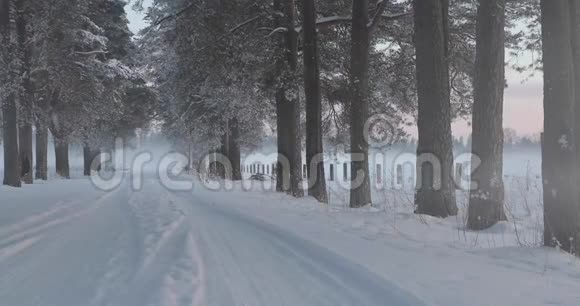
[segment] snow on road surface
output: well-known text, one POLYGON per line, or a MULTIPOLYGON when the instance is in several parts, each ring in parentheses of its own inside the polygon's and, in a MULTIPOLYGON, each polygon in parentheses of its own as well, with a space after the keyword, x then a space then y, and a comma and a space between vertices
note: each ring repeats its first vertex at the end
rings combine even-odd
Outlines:
POLYGON ((128 182, 108 193, 97 190, 88 180, 57 181, 18 189, 0 188, 0 305, 21 306, 35 305, 54 306, 183 306, 338 305, 367 306, 378 305, 580 305, 580 266, 576 260, 555 250, 523 248, 464 249, 436 242, 429 244, 412 235, 375 235, 345 227, 331 210, 317 208, 313 201, 305 200, 297 204, 284 196, 263 192, 212 192, 196 186, 193 192, 174 192, 163 187, 154 175, 145 178, 143 190, 133 191, 128 182))
POLYGON ((0 227, 0 304, 20 306, 35 305, 73 306, 82 305, 297 305, 386 305, 423 305, 412 294, 355 263, 282 229, 226 208, 216 206, 189 193, 174 193, 165 189, 154 179, 148 179, 142 191, 131 191, 128 183, 109 193, 97 191, 86 181, 59 182, 17 190, 3 188, 1 192, 3 221, 0 227))

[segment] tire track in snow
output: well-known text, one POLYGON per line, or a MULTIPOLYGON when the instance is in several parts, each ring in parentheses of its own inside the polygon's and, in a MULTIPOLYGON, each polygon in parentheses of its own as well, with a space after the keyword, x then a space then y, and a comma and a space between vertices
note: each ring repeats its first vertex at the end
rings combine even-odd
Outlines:
POLYGON ((101 267, 105 267, 106 258, 113 248, 103 242, 108 241, 115 241, 115 236, 122 231, 122 223, 117 204, 125 202, 126 198, 120 189, 96 197, 92 194, 78 201, 62 202, 45 212, 31 216, 1 229, 0 246, 0 254, 6 250, 6 256, 0 256, 2 275, 0 279, 0 296, 3 304, 16 305, 90 305, 92 292, 97 286, 101 267), (18 256, 8 256, 18 250, 18 256), (67 303, 73 300, 74 304, 67 303))
MULTIPOLYGON (((48 221, 52 218, 59 215, 65 214, 69 212, 73 212, 82 201, 59 201, 54 204, 52 208, 44 212, 33 215, 27 217, 23 220, 19 222, 1 227, 0 228, 0 237, 8 236, 16 232, 20 232, 24 230, 28 229, 32 227, 39 226, 48 221)), ((100 196, 102 197, 106 195, 100 196)))
POLYGON ((135 274, 137 263, 140 259, 138 251, 140 247, 136 234, 138 225, 129 203, 134 200, 135 192, 129 194, 126 202, 118 204, 123 205, 123 212, 127 226, 127 230, 122 233, 118 238, 117 244, 119 248, 109 260, 105 271, 93 298, 89 305, 95 306, 114 305, 122 305, 114 302, 127 293, 127 283, 135 274))
POLYGON ((91 305, 102 306, 204 306, 205 274, 203 263, 199 254, 187 215, 178 201, 155 180, 146 180, 144 189, 132 192, 126 202, 126 212, 134 230, 133 235, 127 234, 125 238, 128 242, 120 243, 134 245, 133 257, 128 256, 120 249, 110 260, 91 305), (128 276, 121 272, 124 266, 130 260, 135 264, 128 276))
POLYGON ((205 306, 205 270, 202 259, 195 240, 192 234, 188 233, 185 239, 183 257, 178 260, 165 277, 161 291, 161 301, 151 305, 176 306, 183 306, 187 305, 196 306, 205 306))
POLYGON ((14 256, 19 254, 24 251, 36 244, 37 242, 43 238, 43 235, 39 235, 34 237, 27 239, 21 241, 0 249, 0 262, 8 259, 14 256))
POLYGON ((194 306, 205 306, 206 300, 206 283, 207 285, 205 266, 200 250, 199 250, 197 242, 192 234, 190 233, 188 240, 190 244, 190 248, 192 252, 192 258, 198 268, 198 282, 192 284, 195 291, 194 298, 191 305, 194 306))
POLYGON ((171 206, 180 214, 180 220, 179 224, 181 233, 178 235, 183 235, 182 245, 179 249, 179 258, 176 263, 172 265, 168 272, 165 276, 161 291, 161 300, 150 306, 180 306, 184 305, 199 306, 206 306, 205 296, 206 292, 206 274, 203 259, 193 232, 191 221, 189 208, 183 201, 168 190, 164 189, 164 193, 171 206))
POLYGON ((48 230, 76 219, 88 214, 98 208, 111 197, 116 194, 113 192, 99 196, 96 200, 95 204, 84 208, 80 206, 83 201, 72 201, 67 203, 63 202, 56 205, 53 209, 27 218, 21 222, 0 228, 0 262, 11 256, 2 256, 3 250, 8 249, 18 248, 18 246, 26 245, 29 247, 39 241, 47 235, 43 234, 48 230))
POLYGON ((151 186, 145 191, 141 191, 133 192, 129 201, 129 206, 135 219, 138 224, 142 248, 142 255, 139 273, 144 273, 153 263, 170 241, 172 237, 175 237, 182 225, 185 219, 185 214, 180 210, 176 206, 173 202, 166 197, 161 196, 166 193, 160 190, 160 186, 151 186))
POLYGON ((394 283, 312 241, 303 239, 289 230, 254 217, 228 205, 214 204, 216 199, 189 195, 186 200, 194 213, 190 215, 195 218, 192 222, 201 235, 200 244, 203 248, 208 270, 207 305, 330 305, 401 305, 426 305, 422 300, 394 283))

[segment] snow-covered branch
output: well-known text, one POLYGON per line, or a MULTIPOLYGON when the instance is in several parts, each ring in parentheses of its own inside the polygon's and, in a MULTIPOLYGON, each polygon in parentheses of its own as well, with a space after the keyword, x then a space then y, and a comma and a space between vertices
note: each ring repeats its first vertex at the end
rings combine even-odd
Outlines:
POLYGON ((279 27, 277 28, 272 30, 267 36, 268 37, 270 37, 278 33, 283 33, 288 31, 288 29, 284 27, 279 27))
POLYGON ((161 18, 154 22, 154 25, 157 26, 170 19, 172 19, 178 17, 194 7, 196 3, 192 3, 179 10, 173 14, 168 15, 161 18))
POLYGON ((88 56, 103 54, 108 54, 108 51, 102 50, 95 50, 93 51, 75 51, 75 54, 79 55, 88 56))
MULTIPOLYGON (((380 4, 376 4, 382 6, 378 8, 376 13, 368 25, 369 29, 371 29, 377 25, 379 21, 391 21, 411 16, 414 12, 406 12, 397 14, 389 15, 383 14, 386 6, 382 0, 380 4)), ((352 22, 352 16, 329 16, 317 19, 316 24, 317 27, 324 26, 329 26, 339 24, 346 24, 352 22)), ((276 29, 268 36, 270 36, 276 33, 286 31, 284 27, 283 30, 276 29)), ((297 33, 302 33, 302 26, 299 26, 294 28, 297 33)))

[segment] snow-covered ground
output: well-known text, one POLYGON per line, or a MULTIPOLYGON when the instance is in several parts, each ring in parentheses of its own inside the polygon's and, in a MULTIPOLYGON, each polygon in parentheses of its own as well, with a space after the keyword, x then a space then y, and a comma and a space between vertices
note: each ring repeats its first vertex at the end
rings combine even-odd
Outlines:
MULTIPOLYGON (((201 192, 201 197, 219 207, 225 207, 286 229, 354 262, 403 288, 429 305, 580 305, 580 295, 575 288, 580 278, 580 263, 578 259, 556 250, 539 247, 540 237, 534 238, 542 225, 535 225, 536 221, 529 221, 530 228, 523 226, 515 231, 513 221, 502 223, 487 231, 478 233, 465 231, 461 218, 439 219, 414 215, 407 204, 389 208, 369 208, 362 210, 353 210, 338 206, 323 206, 310 199, 296 200, 284 195, 258 190, 252 191, 232 191, 228 194, 201 192)), ((528 221, 514 221, 525 225, 528 221)), ((533 210, 542 208, 533 205, 533 210)), ((526 219, 518 215, 517 220, 526 219)), ((362 303, 346 305, 368 305, 362 303)))
MULTIPOLYGON (((473 233, 463 230, 460 218, 443 220, 413 215, 406 203, 354 211, 337 204, 325 207, 309 199, 294 200, 288 196, 262 190, 258 185, 249 191, 241 191, 241 184, 235 185, 233 190, 216 192, 204 189, 198 181, 191 192, 173 192, 161 186, 155 174, 146 175, 143 190, 133 191, 127 181, 110 193, 99 191, 86 179, 58 180, 19 189, 0 187, 0 300, 2 305, 53 305, 57 306, 100 305, 353 305, 579 305, 580 264, 577 259, 555 250, 520 245, 510 221, 483 233, 473 233)), ((520 234, 538 229, 522 227, 520 234)), ((537 213, 537 206, 531 205, 532 215, 537 213)))
POLYGON ((88 179, 54 180, 18 189, 0 187, 0 305, 93 306, 246 305, 477 305, 580 305, 580 261, 558 250, 542 248, 542 207, 536 155, 506 155, 506 162, 507 212, 510 220, 483 232, 471 232, 464 229, 465 193, 458 190, 461 215, 443 220, 413 214, 412 189, 375 188, 373 207, 357 210, 347 209, 348 194, 340 181, 329 182, 331 205, 324 206, 310 199, 297 199, 265 189, 257 182, 236 183, 230 190, 211 191, 202 186, 202 182, 190 176, 183 178, 194 182, 193 190, 174 192, 162 186, 156 173, 144 173, 144 187, 135 191, 127 179, 112 192, 99 191, 88 179))

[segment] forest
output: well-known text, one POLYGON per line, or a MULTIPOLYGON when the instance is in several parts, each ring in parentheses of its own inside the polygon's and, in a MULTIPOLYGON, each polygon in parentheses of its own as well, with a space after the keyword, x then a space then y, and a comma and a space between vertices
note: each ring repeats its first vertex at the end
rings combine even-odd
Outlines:
POLYGON ((326 146, 344 145, 352 157, 350 171, 362 179, 349 190, 350 208, 360 208, 372 204, 369 157, 369 149, 409 139, 409 127, 416 128, 416 149, 419 160, 425 153, 436 157, 440 164, 418 161, 416 172, 422 183, 414 195, 415 213, 443 218, 458 214, 455 192, 452 122, 460 117, 472 123, 471 151, 482 163, 471 175, 478 187, 470 192, 467 228, 481 231, 508 219, 504 210, 503 155, 505 147, 503 114, 506 68, 524 75, 542 73, 544 82, 544 124, 541 139, 544 218, 544 244, 575 254, 580 246, 580 195, 577 188, 580 177, 580 134, 575 127, 580 118, 580 47, 580 0, 376 0, 335 1, 293 0, 156 0, 145 7, 142 1, 104 0, 0 0, 0 99, 2 106, 3 184, 14 187, 48 179, 48 141, 53 141, 56 172, 61 178, 70 178, 69 145, 83 146, 85 176, 104 167, 94 158, 113 149, 116 138, 128 140, 156 126, 177 150, 188 155, 192 166, 209 153, 225 155, 232 171, 217 167, 217 175, 229 180, 242 180, 243 154, 256 148, 261 139, 272 136, 277 145, 276 190, 294 197, 310 196, 322 203, 328 202, 324 157, 326 146), (148 26, 135 35, 130 31, 126 9, 145 13, 148 26), (533 59, 525 63, 511 60, 520 56, 533 59), (380 115, 379 123, 368 121, 380 115))
POLYGON ((0 0, 0 194, 0 305, 116 306, 237 305, 578 305, 580 237, 580 0, 0 0), (526 92, 529 80, 538 80, 543 93, 525 92, 517 115, 513 113, 514 98, 508 94, 514 83, 526 92), (526 134, 513 125, 538 126, 538 134, 526 134), (537 96, 544 110, 538 115, 531 100, 537 96))

